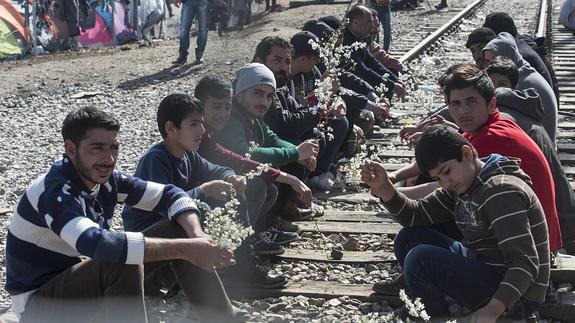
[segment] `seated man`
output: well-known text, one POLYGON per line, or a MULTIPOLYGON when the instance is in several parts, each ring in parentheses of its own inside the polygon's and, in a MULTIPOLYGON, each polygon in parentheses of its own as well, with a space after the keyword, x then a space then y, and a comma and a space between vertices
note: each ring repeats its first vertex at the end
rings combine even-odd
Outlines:
MULTIPOLYGON (((293 46, 286 40, 278 36, 265 38, 257 45, 253 61, 266 65, 274 74, 277 88, 276 93, 278 99, 272 105, 265 117, 266 124, 282 139, 298 144, 302 141, 310 138, 318 139, 321 149, 317 161, 317 168, 309 175, 311 184, 319 184, 323 179, 326 183, 334 178, 328 178, 330 169, 335 160, 336 155, 346 135, 349 125, 345 115, 345 102, 335 103, 328 109, 318 109, 314 107, 302 106, 290 92, 288 85, 292 66, 293 46), (319 130, 321 127, 326 128, 331 127, 333 131, 331 140, 327 140, 326 135, 319 130)), ((331 189, 333 185, 323 184, 325 185, 313 185, 324 190, 331 189)))
POLYGON ((377 11, 373 10, 371 11, 372 17, 372 28, 367 40, 369 50, 374 57, 382 64, 391 71, 394 75, 398 75, 398 73, 406 73, 406 67, 396 58, 389 54, 387 50, 380 45, 379 41, 379 37, 381 33, 381 27, 380 22, 377 11))
MULTIPOLYGON (((562 247, 562 239, 555 201, 555 186, 549 164, 542 152, 532 139, 514 122, 503 117, 497 108, 497 104, 493 83, 485 72, 469 64, 462 64, 449 69, 441 78, 440 83, 447 102, 450 115, 460 129, 464 131, 464 135, 474 146, 481 158, 493 153, 521 159, 521 167, 530 177, 533 183, 533 190, 537 195, 544 209, 549 232, 550 248, 553 253, 562 247)), ((417 165, 408 167, 394 174, 394 180, 402 179, 418 175, 417 165)), ((433 184, 425 188, 419 195, 426 195, 433 184)))
POLYGON ((517 45, 513 36, 506 32, 502 32, 489 42, 482 50, 484 60, 487 63, 496 56, 502 56, 511 59, 517 67, 519 71, 519 78, 518 82, 519 90, 523 90, 529 88, 534 88, 538 93, 542 101, 544 114, 541 122, 551 139, 555 142, 557 129, 558 103, 553 92, 552 88, 539 73, 524 60, 519 52, 517 45))
MULTIPOLYGON (((157 118, 158 128, 163 140, 149 149, 142 157, 139 162, 135 173, 137 177, 163 184, 172 184, 186 191, 189 196, 206 203, 212 207, 221 206, 229 197, 230 189, 234 186, 239 204, 238 213, 239 220, 248 228, 259 214, 250 214, 245 195, 243 191, 245 187, 245 178, 237 175, 232 169, 211 163, 200 156, 196 151, 199 147, 203 135, 205 131, 203 124, 203 109, 200 101, 186 94, 171 94, 164 98, 157 109, 157 118)), ((238 274, 242 274, 252 282, 262 284, 279 283, 268 278, 252 260, 252 251, 257 255, 276 255, 281 254, 285 251, 281 244, 292 241, 297 238, 297 234, 291 233, 276 232, 272 234, 261 234, 245 239, 252 244, 251 249, 249 243, 242 244, 235 252, 238 263, 238 274)), ((125 228, 129 230, 142 230, 162 220, 166 216, 158 212, 140 210, 126 205, 122 213, 125 228)))
POLYGON ((530 185, 530 178, 519 168, 519 160, 492 154, 480 159, 472 144, 454 130, 443 126, 437 126, 425 130, 416 147, 416 160, 421 169, 439 183, 442 188, 421 199, 413 200, 398 192, 390 181, 382 164, 367 159, 362 169, 362 181, 369 185, 373 195, 380 198, 384 205, 404 227, 394 241, 395 255, 403 269, 406 283, 412 297, 421 297, 429 316, 449 316, 449 311, 445 296, 449 296, 459 304, 475 311, 471 318, 471 322, 495 322, 502 313, 518 302, 522 307, 523 319, 532 318, 539 304, 543 303, 549 282, 550 266, 550 256, 546 222, 543 209, 530 185), (424 226, 454 220, 464 237, 460 242, 424 226))
MULTIPOLYGON (((206 132, 203 136, 198 152, 201 156, 211 162, 232 168, 238 174, 243 174, 255 170, 263 164, 247 158, 225 148, 214 140, 214 131, 224 129, 230 117, 232 105, 231 85, 220 78, 208 76, 201 79, 194 90, 194 95, 202 102, 204 113, 204 121, 206 132)), ((306 204, 310 204, 312 199, 312 192, 299 178, 275 168, 269 167, 264 173, 248 181, 246 195, 248 199, 248 207, 250 215, 255 219, 252 223, 256 233, 264 231, 273 226, 280 230, 294 232, 299 230, 297 226, 283 220, 275 214, 266 215, 270 210, 277 197, 277 189, 273 182, 288 184, 297 194, 299 198, 306 204)))
MULTIPOLYGON (((269 163, 274 167, 280 167, 284 171, 302 179, 307 171, 315 169, 316 159, 319 150, 319 146, 316 140, 308 139, 296 146, 290 142, 280 139, 266 124, 263 119, 270 108, 272 101, 275 97, 275 81, 274 74, 265 65, 258 63, 249 63, 237 71, 234 91, 235 95, 232 101, 231 118, 224 128, 214 132, 216 141, 224 147, 240 155, 250 154, 253 160, 263 163, 269 163), (258 146, 253 148, 252 142, 258 146)), ((290 186, 280 185, 278 199, 270 213, 279 214, 287 204, 286 199, 290 198, 289 193, 293 192, 293 199, 297 199, 296 193, 292 191, 290 186)))
MULTIPOLYGON (((340 96, 345 104, 345 114, 341 116, 327 116, 321 120, 327 126, 332 128, 331 139, 326 142, 325 150, 318 162, 317 168, 310 176, 309 185, 324 191, 342 187, 343 182, 335 166, 337 162, 336 157, 345 140, 349 138, 355 122, 359 119, 360 107, 356 105, 357 101, 354 96, 347 94, 340 96)), ((318 103, 308 99, 317 95, 316 81, 323 77, 316 67, 321 61, 319 52, 313 49, 310 40, 319 45, 319 40, 312 32, 303 31, 295 34, 289 41, 293 48, 293 55, 291 63, 290 76, 288 87, 291 97, 296 98, 299 104, 306 107, 315 108, 318 103)), ((333 89, 337 96, 343 90, 339 84, 333 84, 333 89)), ((332 76, 332 83, 339 83, 335 72, 332 76)), ((387 114, 387 110, 382 109, 381 113, 387 114)), ((328 75, 329 71, 323 74, 328 75)))
POLYGON ((497 105, 502 116, 517 123, 537 145, 544 155, 550 167, 555 187, 556 198, 555 203, 560 224, 564 248, 568 254, 575 255, 575 193, 571 187, 567 177, 563 171, 560 159, 553 143, 540 123, 543 113, 539 97, 534 89, 529 89, 522 91, 512 91, 518 86, 518 70, 514 63, 509 59, 497 55, 486 68, 487 73, 492 80, 496 88, 497 105))
MULTIPOLYGON (((396 75, 395 75, 375 58, 367 46, 352 52, 351 57, 355 64, 350 71, 367 82, 375 88, 379 87, 383 82, 387 90, 385 96, 390 100, 394 94, 399 98, 403 100, 405 96, 406 92, 396 75), (382 77, 387 74, 388 75, 386 80, 382 77)), ((372 30, 372 19, 371 10, 364 6, 360 5, 355 5, 347 12, 346 16, 348 22, 343 34, 343 45, 349 46, 357 42, 365 42, 369 37, 372 30)))
POLYGON ((530 35, 524 34, 519 36, 517 28, 512 17, 508 14, 504 12, 492 12, 486 16, 483 26, 492 29, 496 35, 502 32, 507 32, 514 38, 518 48, 519 53, 546 81, 553 89, 557 101, 559 101, 559 91, 557 79, 555 71, 551 63, 547 57, 547 50, 544 42, 544 38, 537 39, 530 35))
POLYGON ((202 321, 225 322, 235 319, 233 309, 214 269, 234 263, 231 251, 218 248, 201 229, 196 205, 184 191, 172 185, 163 185, 138 179, 114 170, 117 161, 119 148, 118 134, 120 123, 110 115, 97 108, 88 107, 70 111, 63 123, 62 130, 65 152, 63 159, 54 163, 48 172, 33 182, 21 199, 9 225, 6 249, 6 289, 11 295, 14 310, 27 322, 80 322, 97 317, 110 322, 147 322, 144 293, 148 275, 165 268, 172 268, 184 284, 183 288, 202 321), (117 202, 147 211, 166 212, 167 218, 143 232, 116 232, 110 230, 117 202))

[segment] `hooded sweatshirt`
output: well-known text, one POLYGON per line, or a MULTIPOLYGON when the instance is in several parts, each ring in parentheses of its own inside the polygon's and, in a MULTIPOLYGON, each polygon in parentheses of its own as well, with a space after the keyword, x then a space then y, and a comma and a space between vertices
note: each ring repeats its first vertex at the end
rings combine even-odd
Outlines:
MULTIPOLYGON (((468 257, 476 259, 488 265, 498 268, 503 276, 502 281, 492 297, 502 301, 508 309, 521 297, 540 304, 544 301, 550 273, 549 248, 546 222, 542 207, 530 186, 530 179, 519 167, 519 160, 493 154, 482 159, 485 163, 467 192, 459 195, 445 189, 440 189, 419 200, 412 200, 398 192, 384 205, 404 227, 428 226, 432 224, 455 220, 456 224, 463 236, 462 242, 469 250, 468 257)), ((469 277, 469 279, 480 279, 480 277, 469 277)))
POLYGON ((542 100, 544 113, 543 114, 542 124, 551 139, 555 142, 557 125, 558 105, 552 88, 538 72, 525 61, 519 52, 514 37, 510 34, 506 32, 502 32, 497 37, 492 40, 483 48, 483 52, 486 50, 492 50, 498 55, 511 59, 516 65, 519 70, 519 89, 535 88, 542 100))
POLYGON ((529 89, 522 91, 517 91, 507 88, 498 88, 496 91, 497 105, 503 117, 513 121, 535 142, 542 152, 550 167, 554 183, 556 197, 555 202, 556 208, 560 223, 563 241, 571 241, 575 240, 575 193, 572 189, 567 177, 564 172, 554 144, 540 123, 543 113, 540 100, 537 92, 533 89, 529 89))

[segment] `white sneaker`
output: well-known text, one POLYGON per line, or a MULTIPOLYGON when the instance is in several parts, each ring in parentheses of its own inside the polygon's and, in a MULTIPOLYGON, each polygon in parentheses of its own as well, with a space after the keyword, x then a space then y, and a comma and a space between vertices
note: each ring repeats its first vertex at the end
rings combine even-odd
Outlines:
POLYGON ((335 181, 335 176, 329 171, 313 177, 308 180, 309 185, 314 187, 323 191, 328 191, 333 189, 335 181))

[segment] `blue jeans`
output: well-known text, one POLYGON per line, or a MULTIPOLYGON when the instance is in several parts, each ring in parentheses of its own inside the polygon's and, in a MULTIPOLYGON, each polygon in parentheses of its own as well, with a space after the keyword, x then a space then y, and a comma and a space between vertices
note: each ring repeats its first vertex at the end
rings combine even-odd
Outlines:
POLYGON ((339 119, 332 119, 327 122, 327 126, 331 127, 333 130, 332 134, 333 136, 332 140, 328 140, 327 135, 326 137, 325 148, 322 155, 320 156, 317 164, 316 169, 311 176, 319 175, 329 170, 331 166, 335 161, 335 158, 341 146, 346 138, 346 134, 349 126, 349 122, 346 117, 339 119))
POLYGON ((496 291, 503 276, 501 270, 485 264, 478 260, 466 257, 467 249, 461 243, 431 229, 425 228, 403 228, 396 237, 394 243, 395 255, 403 269, 405 280, 409 291, 412 298, 421 297, 427 312, 430 316, 440 316, 449 315, 448 305, 445 300, 446 294, 454 299, 459 305, 476 310, 486 305, 496 291))
POLYGON ((391 32, 391 10, 389 5, 383 6, 376 6, 378 5, 372 7, 377 11, 378 18, 382 26, 384 35, 383 44, 383 48, 387 53, 389 50, 392 37, 391 32))
POLYGON ((197 26, 198 30, 197 43, 197 51, 203 53, 207 43, 208 35, 208 7, 209 3, 208 0, 183 0, 182 5, 180 28, 180 45, 179 49, 180 55, 187 56, 190 43, 190 31, 194 18, 197 18, 197 26))

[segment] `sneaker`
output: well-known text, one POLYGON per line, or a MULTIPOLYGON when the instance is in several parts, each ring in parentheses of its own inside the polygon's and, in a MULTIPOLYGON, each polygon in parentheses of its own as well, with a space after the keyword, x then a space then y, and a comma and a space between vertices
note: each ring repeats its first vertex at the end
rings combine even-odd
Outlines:
POLYGON ((182 55, 180 54, 176 60, 172 62, 172 64, 177 65, 182 65, 186 64, 187 60, 187 55, 182 55))
POLYGON ((308 180, 308 184, 313 187, 323 191, 329 191, 333 189, 334 187, 335 177, 332 172, 327 171, 327 172, 321 174, 313 177, 308 180))
POLYGON ((275 242, 271 239, 269 232, 262 232, 256 236, 252 242, 252 249, 255 255, 263 256, 278 255, 284 254, 285 250, 282 245, 275 242))
POLYGON ((281 245, 287 244, 298 239, 299 237, 300 236, 296 233, 292 232, 287 232, 281 231, 273 227, 271 227, 268 231, 269 235, 269 239, 274 242, 281 245))
POLYGON ((375 283, 372 288, 376 293, 384 295, 390 295, 392 296, 399 295, 399 291, 402 289, 406 290, 407 286, 405 282, 403 274, 401 274, 394 279, 390 281, 383 281, 375 283))
POLYGON ((276 217, 276 219, 273 225, 273 227, 281 231, 288 232, 293 232, 297 233, 301 231, 301 228, 297 225, 284 219, 280 217, 276 217))
POLYGON ((294 201, 288 200, 285 204, 281 213, 281 217, 286 220, 291 221, 300 221, 309 220, 313 215, 313 211, 309 208, 302 208, 298 207, 294 201))

